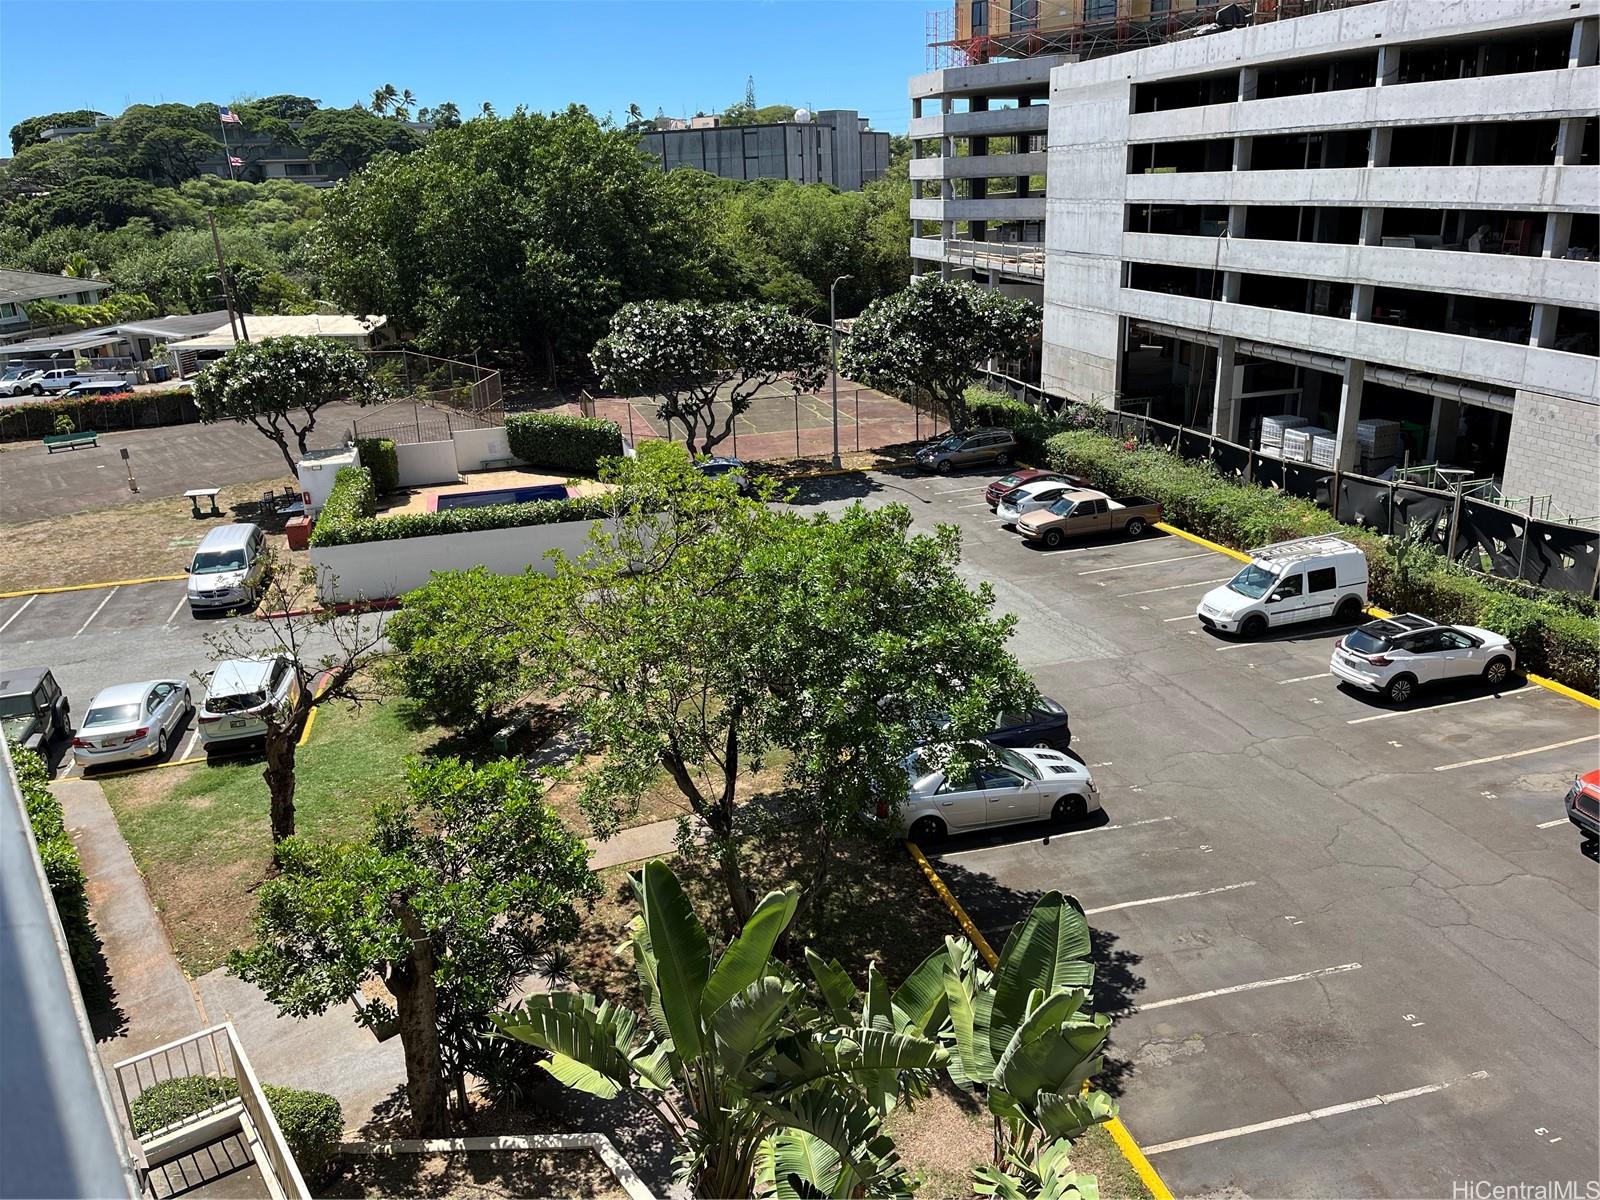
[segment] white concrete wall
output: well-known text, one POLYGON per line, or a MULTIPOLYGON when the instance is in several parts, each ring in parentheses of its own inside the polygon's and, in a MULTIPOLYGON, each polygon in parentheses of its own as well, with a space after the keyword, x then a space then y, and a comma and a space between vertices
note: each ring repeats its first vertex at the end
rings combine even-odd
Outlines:
POLYGON ((1501 489, 1510 497, 1549 496, 1562 515, 1578 518, 1600 516, 1600 489, 1596 485, 1596 464, 1600 462, 1600 406, 1519 390, 1514 408, 1501 489))
POLYGON ((398 480, 401 487, 414 487, 458 481, 456 446, 453 440, 396 445, 398 480))
POLYGON ((521 460, 512 455, 504 426, 495 426, 483 429, 458 430, 453 433, 456 468, 462 472, 483 470, 486 462, 509 459, 520 465, 521 460))
POLYGON ((475 532, 450 534, 311 549, 310 558, 319 580, 319 598, 326 603, 390 598, 424 585, 435 571, 466 570, 481 564, 496 574, 517 575, 531 566, 545 575, 554 571, 545 555, 554 548, 572 557, 586 549, 593 521, 578 521, 475 532))

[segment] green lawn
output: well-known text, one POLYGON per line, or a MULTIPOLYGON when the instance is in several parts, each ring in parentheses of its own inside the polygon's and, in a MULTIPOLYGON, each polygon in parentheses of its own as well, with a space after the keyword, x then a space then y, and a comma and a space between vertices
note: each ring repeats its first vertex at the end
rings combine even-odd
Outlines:
MULTIPOLYGON (((267 794, 260 761, 156 770, 108 779, 102 785, 185 969, 196 976, 221 965, 230 950, 246 943, 255 906, 254 888, 267 876, 271 855, 267 794)), ((297 752, 296 829, 301 836, 331 840, 359 840, 368 832, 374 804, 402 793, 404 756, 425 750, 439 739, 439 730, 413 727, 409 702, 398 700, 354 709, 334 704, 319 712, 309 742, 297 752)))

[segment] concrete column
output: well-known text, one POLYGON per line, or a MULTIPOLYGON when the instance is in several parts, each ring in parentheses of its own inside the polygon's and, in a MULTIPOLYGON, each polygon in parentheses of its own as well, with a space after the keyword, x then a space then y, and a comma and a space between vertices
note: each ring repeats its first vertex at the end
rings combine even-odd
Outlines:
POLYGON ((1383 209, 1376 207, 1367 207, 1362 210, 1358 235, 1360 245, 1376 245, 1381 244, 1383 216, 1383 209))
POLYGON ((1222 277, 1221 300, 1226 303, 1238 303, 1242 284, 1242 273, 1237 271, 1224 271, 1222 277))
POLYGON ((1365 362, 1348 358, 1342 378, 1340 404, 1335 433, 1336 441, 1335 464, 1339 471, 1352 471, 1357 464, 1359 451, 1357 439, 1357 424, 1360 418, 1365 362))
POLYGON ((1369 155, 1368 164, 1369 168, 1385 167, 1389 165, 1392 143, 1392 127, 1379 127, 1372 130, 1369 137, 1369 155))
POLYGON ((1397 83, 1399 79, 1401 49, 1398 45, 1386 44, 1379 46, 1376 79, 1376 86, 1387 86, 1397 83))
POLYGON ((1359 321, 1371 321, 1374 291, 1374 285, 1365 283, 1358 283, 1353 286, 1350 318, 1359 321))
POLYGON ((1584 118, 1568 118, 1560 121, 1558 127, 1558 136, 1554 161, 1555 165, 1578 165, 1581 161, 1583 137, 1584 118))
POLYGON ((1554 346, 1557 323, 1559 312, 1557 305, 1545 303, 1533 305, 1533 317, 1529 345, 1535 347, 1550 348, 1554 346))
POLYGON ((1460 412, 1460 402, 1436 396, 1433 403, 1429 437, 1426 453, 1430 461, 1448 463, 1455 460, 1460 412))
POLYGON ((1251 155, 1253 144, 1253 138, 1247 135, 1234 138, 1232 171, 1248 171, 1251 166, 1251 155))
POLYGON ((1248 101, 1256 98, 1258 90, 1258 67, 1243 67, 1240 71, 1237 99, 1241 101, 1248 101))
POLYGON ((912 99, 912 115, 913 119, 922 117, 922 98, 918 97, 912 99))
POLYGON ((1211 434, 1232 442, 1238 442, 1239 422, 1238 400, 1239 382, 1238 377, 1243 369, 1236 366, 1236 338, 1221 337, 1216 353, 1216 376, 1211 418, 1211 434))
POLYGON ((1591 18, 1578 20, 1574 25, 1569 54, 1569 67, 1575 68, 1596 65, 1600 57, 1600 21, 1591 18))
POLYGON ((1542 254, 1548 258, 1564 258, 1569 247, 1573 213, 1569 212, 1553 212, 1547 213, 1542 254))

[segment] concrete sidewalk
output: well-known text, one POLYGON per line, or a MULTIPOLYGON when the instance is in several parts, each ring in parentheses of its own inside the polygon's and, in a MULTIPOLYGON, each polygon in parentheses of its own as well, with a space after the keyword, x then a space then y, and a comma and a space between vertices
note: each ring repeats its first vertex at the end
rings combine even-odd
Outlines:
POLYGON ((602 840, 592 837, 586 839, 586 844, 591 850, 590 866, 593 871, 617 865, 670 855, 675 848, 678 824, 677 818, 622 830, 609 839, 602 840))
POLYGON ((102 1060, 108 1073, 115 1062, 200 1030, 207 1024, 98 782, 68 779, 50 785, 63 806, 65 824, 79 851, 87 881, 88 909, 100 942, 110 986, 111 1011, 90 1011, 102 1060))

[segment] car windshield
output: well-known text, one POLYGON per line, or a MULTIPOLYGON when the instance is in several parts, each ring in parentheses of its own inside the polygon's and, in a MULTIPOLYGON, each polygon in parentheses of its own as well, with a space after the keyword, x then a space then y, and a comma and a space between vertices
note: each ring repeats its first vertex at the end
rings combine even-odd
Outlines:
POLYGON ((91 708, 82 722, 82 728, 130 723, 138 720, 141 710, 140 704, 122 704, 91 708))
POLYGON ((1059 516, 1067 516, 1072 510, 1076 501, 1070 498, 1063 498, 1051 504, 1048 511, 1053 514, 1059 516))
POLYGON ((1392 647, 1392 642, 1384 635, 1357 628, 1345 637, 1344 644, 1347 649, 1360 654, 1372 654, 1384 652, 1392 647))
POLYGON ((246 565, 244 549, 233 549, 198 553, 193 561, 192 574, 210 574, 243 569, 246 565))
POLYGON ((10 718, 31 715, 35 712, 31 695, 27 694, 0 697, 0 718, 10 718))
POLYGON ((209 697, 205 707, 213 713, 222 713, 245 712, 262 706, 265 702, 265 696, 260 691, 230 695, 209 697))
POLYGON ((994 747, 994 752, 1002 764, 1028 779, 1039 779, 1040 775, 1034 765, 1021 755, 1012 750, 1002 747, 994 747))
POLYGON ((997 481, 997 485, 1009 490, 1017 485, 1020 477, 1014 473, 1003 477, 997 481))
POLYGON ((1278 575, 1252 562, 1239 572, 1227 585, 1229 589, 1250 598, 1261 598, 1278 580, 1278 575))
POLYGON ((958 449, 963 445, 964 437, 957 435, 953 435, 945 438, 938 442, 936 448, 946 450, 953 450, 958 449))

